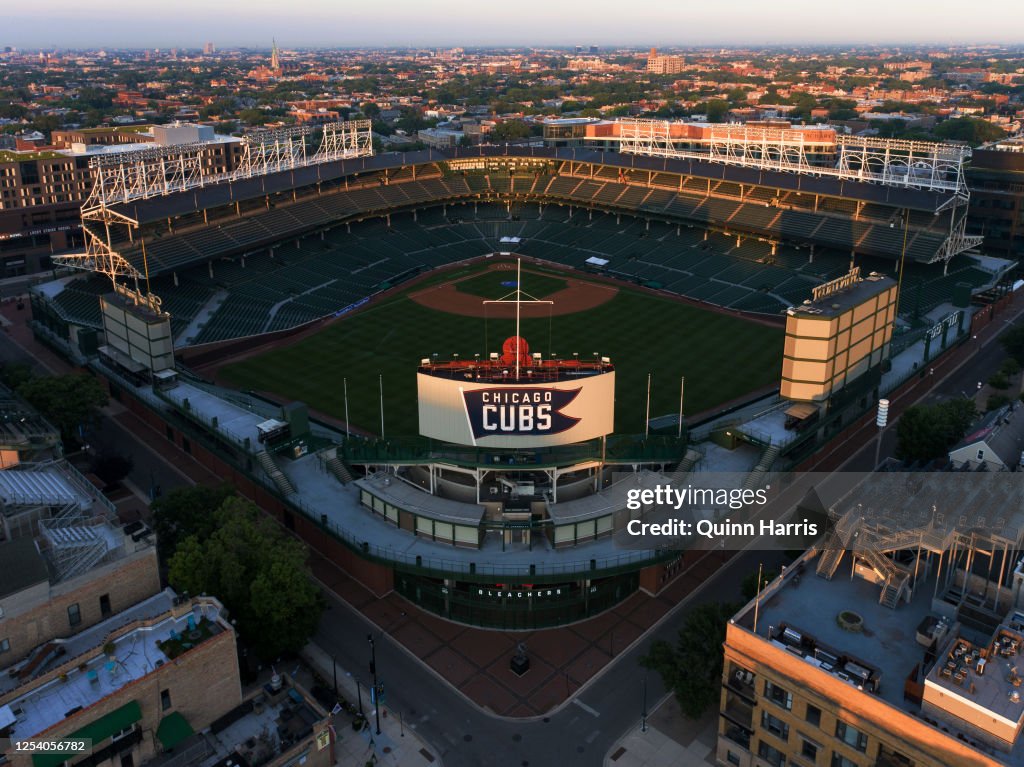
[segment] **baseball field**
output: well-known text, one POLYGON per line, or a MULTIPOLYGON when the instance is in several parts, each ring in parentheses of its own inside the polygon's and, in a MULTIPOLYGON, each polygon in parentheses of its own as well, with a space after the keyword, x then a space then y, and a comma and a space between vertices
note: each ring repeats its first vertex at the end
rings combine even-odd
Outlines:
MULTIPOLYGON (((616 368, 616 433, 643 432, 647 378, 652 373, 651 418, 678 413, 681 376, 685 376, 685 414, 703 412, 780 380, 783 326, 764 323, 576 272, 530 264, 524 264, 520 289, 538 302, 521 305, 521 333, 533 351, 564 358, 593 359, 595 354, 610 357, 616 368)), ((514 306, 483 302, 513 297, 516 287, 515 263, 488 260, 433 275, 299 340, 289 340, 218 368, 216 377, 224 383, 307 403, 312 409, 344 419, 343 380, 347 380, 349 410, 352 426, 379 434, 381 421, 379 383, 383 381, 384 429, 387 436, 417 434, 416 369, 422 358, 466 358, 500 351, 502 342, 514 333, 514 306)))

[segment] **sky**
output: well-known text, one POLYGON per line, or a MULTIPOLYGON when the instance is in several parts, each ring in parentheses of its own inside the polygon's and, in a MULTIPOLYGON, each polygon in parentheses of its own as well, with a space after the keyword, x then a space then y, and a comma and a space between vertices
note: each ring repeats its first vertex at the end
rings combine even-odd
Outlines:
POLYGON ((47 0, 35 3, 6 3, 0 14, 0 46, 11 45, 23 49, 124 47, 143 48, 199 48, 208 40, 220 47, 268 47, 273 36, 281 47, 419 46, 540 46, 799 45, 931 43, 935 44, 1024 43, 1024 13, 1020 0, 984 0, 974 5, 956 0, 651 0, 637 3, 620 0, 392 0, 377 3, 348 0, 145 0, 141 3, 126 3, 121 0, 47 0))

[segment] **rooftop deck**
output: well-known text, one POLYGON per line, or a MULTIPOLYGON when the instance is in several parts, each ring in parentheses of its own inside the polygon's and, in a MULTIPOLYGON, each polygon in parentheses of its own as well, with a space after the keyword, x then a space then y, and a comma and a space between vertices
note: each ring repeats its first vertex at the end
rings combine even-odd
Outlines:
POLYGON ((65 719, 70 713, 90 706, 135 681, 155 671, 174 655, 176 649, 186 650, 190 635, 196 634, 195 643, 226 629, 220 624, 220 607, 208 602, 194 605, 192 611, 178 617, 168 615, 157 623, 138 627, 113 640, 113 652, 108 655, 102 649, 112 631, 130 622, 157 617, 171 609, 173 596, 170 592, 163 592, 97 626, 63 641, 64 652, 63 661, 79 658, 79 667, 68 672, 65 679, 55 678, 9 701, 10 710, 17 712, 17 721, 11 733, 12 738, 27 739, 45 731, 65 719), (172 638, 172 634, 181 637, 183 644, 158 646, 172 638), (191 623, 200 627, 198 631, 189 627, 191 623))
MULTIPOLYGON (((770 642, 783 624, 827 647, 836 654, 853 656, 877 668, 881 673, 881 683, 876 693, 891 705, 904 709, 903 682, 916 665, 924 661, 925 648, 916 641, 917 626, 932 612, 933 578, 919 583, 912 600, 894 610, 879 604, 880 587, 859 578, 850 578, 848 557, 831 581, 815 576, 811 561, 799 578, 791 576, 761 601, 756 633, 770 642), (856 612, 864 619, 864 631, 848 632, 837 623, 837 614, 845 610, 856 612)), ((746 611, 736 618, 736 622, 753 632, 754 612, 752 603, 746 611)), ((820 666, 812 657, 807 661, 820 666)))
POLYGON ((879 603, 881 586, 850 574, 850 558, 846 558, 831 581, 815 576, 813 559, 782 574, 763 591, 754 628, 754 600, 734 618, 736 624, 779 647, 784 647, 821 671, 844 680, 863 694, 876 696, 895 708, 931 724, 941 736, 962 740, 982 753, 1012 767, 1024 767, 1024 738, 1018 738, 1008 752, 984 742, 954 715, 932 707, 928 709, 905 696, 904 682, 920 667, 916 681, 963 700, 972 708, 982 708, 992 716, 1013 725, 1024 717, 1024 694, 1012 695, 1018 688, 1012 680, 1024 667, 1019 660, 1024 644, 1024 615, 1011 609, 1008 621, 992 636, 940 616, 955 613, 954 605, 944 602, 941 586, 937 594, 934 576, 919 578, 910 603, 901 602, 894 610, 879 603), (842 667, 850 661, 871 670, 879 681, 876 689, 866 688, 842 667), (842 627, 837 618, 842 611, 856 612, 863 620, 863 630, 853 632, 842 627), (782 627, 796 631, 814 650, 799 649, 783 635, 782 627), (936 638, 940 658, 933 666, 928 663, 925 644, 936 638), (987 649, 983 673, 977 672, 982 647, 987 649), (952 661, 949 675, 942 673, 952 661), (836 665, 830 655, 842 659, 836 665))

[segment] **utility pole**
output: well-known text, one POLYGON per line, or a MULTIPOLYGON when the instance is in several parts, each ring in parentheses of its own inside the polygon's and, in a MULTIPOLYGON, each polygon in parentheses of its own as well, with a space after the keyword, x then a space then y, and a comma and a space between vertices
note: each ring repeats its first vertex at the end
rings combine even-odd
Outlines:
POLYGON ((373 680, 373 698, 370 700, 375 704, 376 732, 377 736, 381 734, 380 717, 380 709, 381 703, 380 688, 377 675, 375 659, 375 645, 372 633, 368 634, 368 640, 371 650, 371 655, 370 670, 373 680))
POLYGON ((643 679, 642 712, 642 721, 641 732, 647 733, 647 675, 645 671, 645 675, 643 679))

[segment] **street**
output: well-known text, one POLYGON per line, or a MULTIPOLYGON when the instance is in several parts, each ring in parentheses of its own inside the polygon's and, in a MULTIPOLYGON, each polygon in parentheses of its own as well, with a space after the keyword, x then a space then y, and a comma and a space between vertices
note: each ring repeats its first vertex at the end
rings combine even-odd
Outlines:
MULTIPOLYGON (((677 631, 694 608, 707 602, 740 600, 740 582, 762 564, 767 570, 776 569, 785 561, 782 552, 750 550, 742 552, 665 617, 655 629, 622 654, 567 703, 549 716, 532 720, 499 718, 476 707, 388 636, 381 636, 376 646, 377 672, 387 691, 387 708, 402 715, 406 726, 417 731, 449 767, 477 765, 512 765, 531 766, 600 765, 612 745, 640 719, 643 702, 643 679, 647 678, 647 706, 651 706, 666 693, 658 674, 642 670, 637 661, 655 638, 674 642, 677 631)), ((130 431, 117 417, 121 406, 111 403, 91 439, 97 449, 111 448, 134 459, 130 480, 146 494, 154 484, 165 492, 190 480, 146 443, 161 436, 139 423, 139 432, 130 431)), ((365 685, 369 678, 369 651, 366 635, 379 632, 364 616, 333 595, 328 595, 328 608, 313 640, 365 685)), ((976 391, 978 381, 985 381, 1001 362, 1004 353, 998 342, 992 341, 969 363, 943 381, 923 401, 931 402, 976 391)), ((871 441, 847 461, 846 470, 869 469, 875 457, 875 441, 871 441)), ((1 356, 6 360, 31 358, 12 344, 6 344, 1 356)), ((886 429, 882 455, 890 455, 895 445, 895 429, 886 429)))

